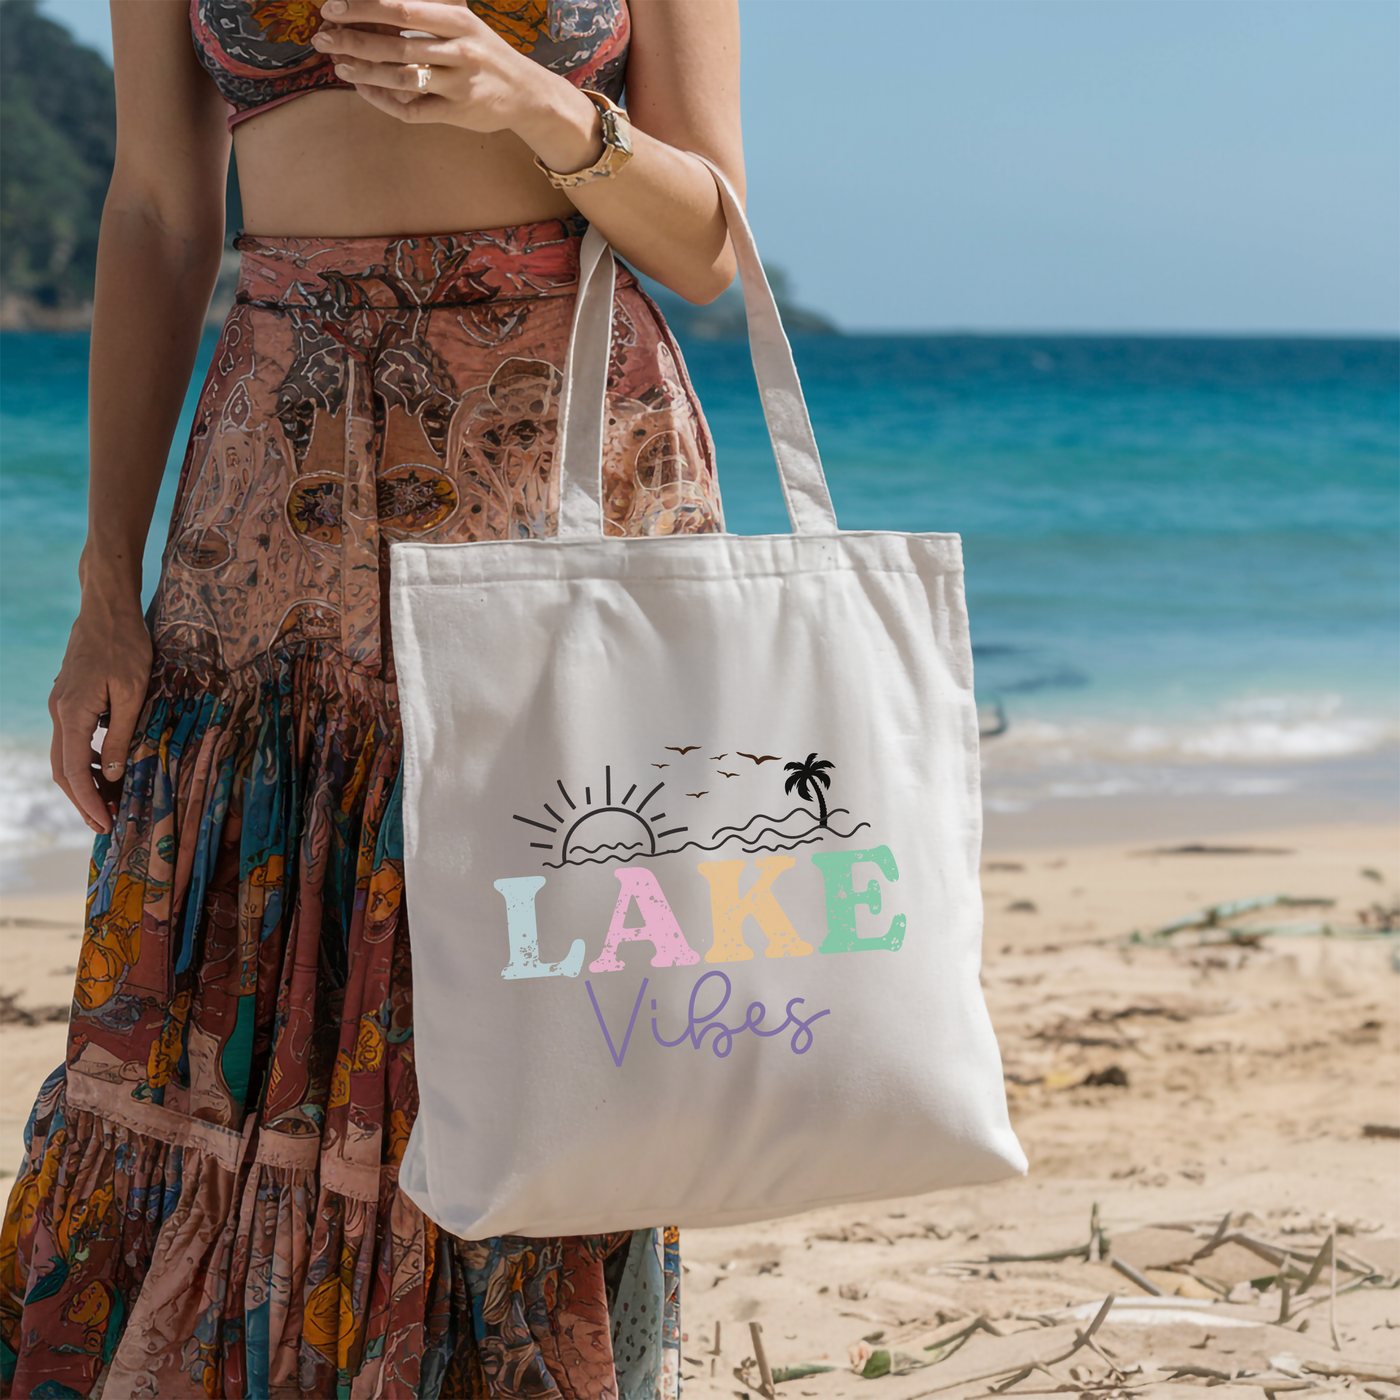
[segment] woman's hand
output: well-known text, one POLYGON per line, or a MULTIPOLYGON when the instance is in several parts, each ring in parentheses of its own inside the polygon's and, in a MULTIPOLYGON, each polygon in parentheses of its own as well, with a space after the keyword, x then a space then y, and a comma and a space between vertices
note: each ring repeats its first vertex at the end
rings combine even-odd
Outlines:
POLYGON ((322 24, 311 44, 334 59, 336 74, 376 108, 403 121, 450 124, 483 134, 509 130, 523 137, 553 169, 584 169, 602 154, 601 130, 596 108, 573 84, 517 51, 464 4, 430 3, 425 0, 324 0, 322 24), (424 31, 437 38, 400 37, 399 30, 424 31))
POLYGON ((153 648, 138 602, 117 609, 104 604, 85 602, 71 631, 63 663, 50 694, 49 709, 54 728, 51 749, 52 776, 94 832, 109 832, 115 814, 128 752, 148 687, 153 648), (107 730, 101 749, 101 782, 94 776, 92 738, 102 720, 107 730))
MULTIPOLYGON (((633 155, 613 176, 569 188, 566 196, 629 265, 698 304, 714 300, 733 280, 736 265, 711 171, 688 152, 699 152, 723 168, 743 200, 743 161, 740 129, 738 0, 628 0, 631 29, 625 82, 633 155)), ((601 118, 593 102, 564 75, 552 72, 512 46, 463 3, 433 3, 429 0, 323 0, 322 25, 311 43, 335 59, 336 73, 379 111, 407 123, 444 123, 480 133, 512 133, 552 171, 571 174, 591 167, 603 154, 601 118), (431 68, 426 89, 419 87, 419 67, 431 68), (420 31, 434 38, 403 38, 400 31, 420 31)), ((547 178, 531 166, 523 173, 548 194, 547 178)))

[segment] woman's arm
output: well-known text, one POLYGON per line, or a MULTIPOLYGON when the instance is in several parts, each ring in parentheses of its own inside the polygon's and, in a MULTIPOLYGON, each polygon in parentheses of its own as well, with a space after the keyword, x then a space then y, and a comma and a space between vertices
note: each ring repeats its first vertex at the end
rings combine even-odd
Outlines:
POLYGON ((186 0, 111 0, 118 139, 114 173, 104 206, 100 233, 90 361, 89 530, 80 561, 81 605, 49 703, 54 725, 52 775, 95 831, 110 829, 111 813, 89 770, 90 742, 99 714, 111 711, 102 753, 104 777, 118 781, 149 681, 151 645, 141 611, 142 556, 164 468, 218 271, 224 235, 224 195, 229 146, 222 100, 193 55, 186 0))
MULTIPOLYGON (((628 262, 695 303, 711 302, 732 280, 736 269, 713 177, 704 165, 683 152, 701 152, 722 168, 742 198, 744 187, 739 100, 738 0, 631 0, 632 37, 627 76, 627 108, 633 123, 633 157, 616 175, 568 190, 567 195, 628 262)), ((374 106, 406 122, 444 122, 481 132, 511 130, 554 171, 587 169, 603 152, 600 119, 595 105, 572 83, 516 51, 465 6, 420 0, 324 0, 322 29, 312 42, 337 58, 337 72, 374 106), (371 24, 442 35, 438 40, 408 39, 346 26, 371 24), (418 97, 413 64, 433 66, 432 92, 418 97)))

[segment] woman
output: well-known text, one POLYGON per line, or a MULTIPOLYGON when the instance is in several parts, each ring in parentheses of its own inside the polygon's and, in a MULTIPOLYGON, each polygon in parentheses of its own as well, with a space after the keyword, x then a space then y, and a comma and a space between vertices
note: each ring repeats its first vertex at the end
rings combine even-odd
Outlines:
MULTIPOLYGON (((408 925, 402 887, 399 724, 385 589, 391 539, 466 540, 552 533, 558 494, 551 454, 582 230, 594 220, 623 258, 695 303, 714 299, 735 269, 707 155, 742 189, 736 0, 470 0, 149 0, 112 4, 120 148, 102 227, 92 347, 90 533, 81 561, 82 605, 52 697, 54 776, 97 834, 66 1062, 40 1090, 0 1249, 6 1391, 31 1396, 645 1396, 676 1393, 679 1336, 676 1232, 465 1242, 438 1229, 397 1189, 396 1170, 416 1111, 408 925), (231 127, 246 213, 238 291, 201 392, 153 603, 141 613, 141 550, 220 259, 231 127), (105 714, 97 778, 88 742, 105 714), (632 129, 612 108, 625 82, 632 129)), ((622 449, 605 485, 610 533, 722 530, 710 434, 661 314, 621 270, 607 417, 622 449)))

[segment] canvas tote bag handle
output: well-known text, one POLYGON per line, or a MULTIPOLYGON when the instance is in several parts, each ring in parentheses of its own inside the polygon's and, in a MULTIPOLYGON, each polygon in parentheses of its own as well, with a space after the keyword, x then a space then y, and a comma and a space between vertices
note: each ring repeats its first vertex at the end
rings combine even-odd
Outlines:
MULTIPOLYGON (((835 534, 838 526, 792 354, 743 209, 722 171, 704 156, 691 152, 711 170, 718 187, 740 273, 752 360, 792 530, 801 535, 835 534)), ((559 417, 560 491, 558 537, 580 540, 603 537, 602 466, 606 382, 611 343, 615 266, 612 250, 596 227, 591 224, 581 243, 578 293, 566 364, 559 417)))

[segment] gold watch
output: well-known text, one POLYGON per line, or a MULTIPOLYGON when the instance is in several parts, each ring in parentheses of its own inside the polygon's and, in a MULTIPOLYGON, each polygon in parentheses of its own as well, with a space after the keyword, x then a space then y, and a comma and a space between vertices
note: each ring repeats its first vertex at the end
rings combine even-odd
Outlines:
POLYGON ((625 110, 602 93, 584 87, 583 92, 597 107, 600 113, 603 141, 603 151, 598 161, 588 168, 570 173, 560 173, 550 169, 537 155, 534 162, 555 188, 566 189, 582 185, 603 178, 611 178, 633 155, 630 133, 630 123, 625 110))

